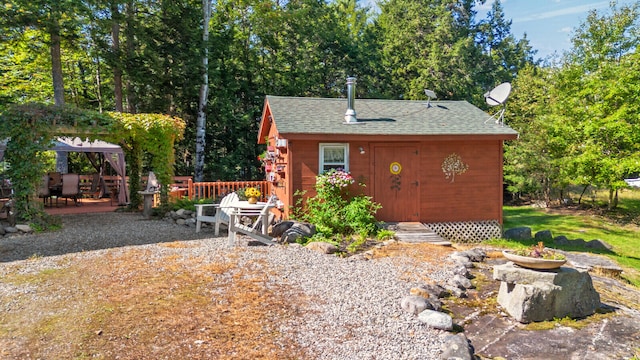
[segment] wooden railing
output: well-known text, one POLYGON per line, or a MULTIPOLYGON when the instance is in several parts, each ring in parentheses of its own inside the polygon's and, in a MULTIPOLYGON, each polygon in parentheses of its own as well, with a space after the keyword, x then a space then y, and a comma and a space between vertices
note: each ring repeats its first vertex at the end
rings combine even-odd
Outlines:
POLYGON ((190 200, 203 199, 212 199, 217 200, 230 193, 246 187, 258 187, 262 194, 262 200, 266 200, 270 193, 270 183, 267 181, 234 181, 228 182, 224 181, 208 182, 195 182, 189 181, 188 189, 187 193, 190 200))

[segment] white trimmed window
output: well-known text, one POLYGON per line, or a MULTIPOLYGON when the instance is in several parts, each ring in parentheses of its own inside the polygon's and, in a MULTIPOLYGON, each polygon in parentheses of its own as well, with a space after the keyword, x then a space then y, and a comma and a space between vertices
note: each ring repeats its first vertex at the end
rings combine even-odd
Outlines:
POLYGON ((349 166, 348 162, 349 156, 348 150, 349 148, 349 143, 321 143, 319 146, 319 157, 320 155, 319 163, 320 173, 324 173, 326 171, 339 168, 349 172, 349 166))

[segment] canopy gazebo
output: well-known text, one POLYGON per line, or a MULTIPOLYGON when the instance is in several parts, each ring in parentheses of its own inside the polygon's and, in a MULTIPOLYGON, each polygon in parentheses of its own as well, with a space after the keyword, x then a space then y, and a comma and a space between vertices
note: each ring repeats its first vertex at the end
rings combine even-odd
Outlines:
MULTIPOLYGON (((100 140, 95 140, 91 141, 87 139, 83 140, 78 137, 58 137, 53 141, 53 146, 47 149, 58 152, 71 152, 102 153, 104 157, 120 177, 120 191, 118 195, 118 204, 127 204, 129 201, 129 194, 126 179, 126 170, 124 152, 120 146, 100 140)), ((6 147, 7 140, 0 140, 0 161, 2 161, 6 147)))

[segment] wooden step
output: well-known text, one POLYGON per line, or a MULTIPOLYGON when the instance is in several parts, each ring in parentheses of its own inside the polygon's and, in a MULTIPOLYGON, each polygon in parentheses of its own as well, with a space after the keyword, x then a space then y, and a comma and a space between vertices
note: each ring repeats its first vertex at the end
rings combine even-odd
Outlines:
POLYGON ((421 223, 417 222, 401 222, 396 225, 396 237, 398 241, 413 243, 429 243, 446 246, 451 246, 451 242, 444 239, 421 223))

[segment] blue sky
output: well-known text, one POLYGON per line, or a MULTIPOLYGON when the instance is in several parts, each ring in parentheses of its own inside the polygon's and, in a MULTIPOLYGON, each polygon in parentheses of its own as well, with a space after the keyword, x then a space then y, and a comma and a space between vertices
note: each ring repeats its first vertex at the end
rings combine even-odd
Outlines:
MULTIPOLYGON (((609 12, 609 0, 502 0, 501 2, 506 18, 512 20, 511 32, 517 39, 521 39, 525 33, 533 48, 537 51, 536 58, 544 58, 556 52, 560 55, 571 48, 570 40, 572 31, 579 26, 581 22, 585 21, 589 11, 595 9, 601 14, 609 12)), ((484 19, 494 0, 486 0, 485 4, 477 6, 477 20, 484 19)), ((632 4, 639 0, 617 0, 618 7, 632 4)), ((377 0, 359 0, 375 9, 377 0)))
MULTIPOLYGON (((526 33, 532 47, 538 51, 535 58, 543 58, 555 52, 559 54, 571 48, 570 38, 572 33, 586 18, 590 10, 596 9, 600 14, 609 13, 609 0, 502 0, 502 4, 506 18, 512 20, 511 32, 519 39, 526 33)), ((483 19, 494 0, 487 0, 485 5, 478 7, 478 19, 483 19)), ((632 4, 636 0, 618 0, 618 7, 632 4)))

